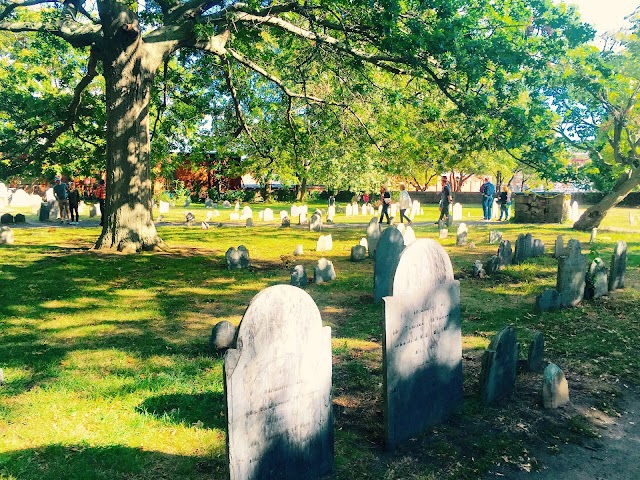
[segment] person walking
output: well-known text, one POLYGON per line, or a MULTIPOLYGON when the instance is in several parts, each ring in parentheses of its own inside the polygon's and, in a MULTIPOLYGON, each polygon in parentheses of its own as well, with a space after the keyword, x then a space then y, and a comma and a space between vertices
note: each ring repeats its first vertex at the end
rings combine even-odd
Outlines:
POLYGON ((391 223, 388 212, 388 209, 391 202, 391 197, 385 186, 381 186, 380 191, 380 199, 382 208, 379 220, 379 224, 383 224, 383 218, 386 217, 386 222, 389 226, 391 223))
POLYGON ((484 177, 484 182, 480 189, 480 193, 482 194, 483 218, 486 221, 490 221, 492 217, 493 199, 495 192, 495 187, 490 181, 488 177, 484 177))
POLYGON ((80 199, 80 192, 75 186, 74 182, 69 182, 68 186, 69 190, 68 192, 70 215, 71 219, 70 224, 73 225, 77 225, 79 222, 79 217, 78 210, 80 199))
POLYGON ((438 224, 446 218, 447 223, 449 219, 449 208, 452 202, 451 191, 451 187, 447 179, 446 175, 442 175, 441 179, 441 183, 442 189, 440 195, 441 195, 440 204, 440 215, 438 221, 434 223, 438 224))
POLYGON ((55 183, 53 188, 53 192, 58 204, 60 212, 60 218, 63 223, 68 219, 69 215, 69 209, 68 188, 66 183, 62 182, 60 177, 56 175, 55 179, 55 183))
POLYGON ((499 221, 502 221, 504 214, 504 220, 508 221, 509 217, 509 213, 511 202, 511 192, 507 185, 503 185, 501 191, 498 201, 500 208, 500 214, 499 221))
POLYGON ((95 196, 99 201, 101 216, 100 226, 104 226, 105 215, 106 201, 106 187, 104 179, 101 179, 97 188, 95 191, 95 196))
POLYGON ((405 213, 407 209, 411 208, 411 199, 407 191, 404 183, 401 183, 400 186, 399 209, 400 213, 400 222, 403 223, 403 219, 406 218, 410 227, 412 223, 409 217, 405 213))

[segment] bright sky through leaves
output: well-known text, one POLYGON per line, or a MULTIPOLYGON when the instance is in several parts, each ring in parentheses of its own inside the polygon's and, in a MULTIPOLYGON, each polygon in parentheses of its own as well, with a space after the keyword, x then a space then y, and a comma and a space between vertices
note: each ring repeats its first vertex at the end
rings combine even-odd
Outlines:
POLYGON ((624 18, 633 12, 640 4, 640 0, 566 0, 566 3, 576 5, 578 8, 582 19, 594 26, 599 34, 619 29, 626 24, 624 18))

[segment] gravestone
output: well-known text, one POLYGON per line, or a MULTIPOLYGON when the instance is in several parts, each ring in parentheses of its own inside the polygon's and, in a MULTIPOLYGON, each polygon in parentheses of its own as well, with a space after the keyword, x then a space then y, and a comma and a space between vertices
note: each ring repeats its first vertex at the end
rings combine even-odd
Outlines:
POLYGON ((590 244, 594 244, 596 240, 597 236, 597 228, 593 228, 591 232, 590 239, 590 244))
POLYGON ((554 258, 558 258, 564 254, 564 242, 563 237, 562 235, 558 235, 555 242, 554 254, 554 258))
POLYGON ((14 218, 14 222, 17 224, 20 223, 24 223, 26 222, 26 218, 24 214, 19 213, 17 214, 16 214, 14 218))
POLYGON ((495 220, 498 220, 500 216, 500 206, 498 203, 496 198, 494 198, 493 201, 492 205, 491 218, 495 220))
POLYGON ((392 203, 389 207, 389 216, 392 220, 393 219, 396 217, 397 213, 397 205, 396 203, 392 203))
POLYGON ((377 247, 381 234, 381 228, 377 218, 373 217, 370 221, 367 227, 367 232, 368 254, 369 258, 374 258, 377 247))
POLYGON ((290 220, 288 216, 285 216, 281 221, 281 226, 282 228, 286 228, 290 227, 290 220))
POLYGON ((364 203, 361 207, 361 215, 367 215, 368 211, 368 206, 365 204, 364 203))
POLYGON ((228 200, 224 200, 222 204, 222 207, 226 209, 231 208, 231 204, 228 200))
POLYGON ((236 331, 235 327, 229 321, 219 321, 212 329, 209 344, 211 350, 215 352, 228 349, 232 347, 234 343, 236 331))
POLYGON ((240 215, 237 211, 233 211, 229 213, 229 220, 233 221, 237 221, 240 220, 240 215))
POLYGON ((569 239, 565 253, 566 254, 558 258, 558 268, 556 289, 561 297, 561 305, 564 307, 578 305, 583 299, 586 286, 586 279, 587 261, 586 256, 581 253, 581 246, 579 241, 575 239, 569 239))
POLYGON ((31 206, 31 199, 29 194, 22 189, 17 189, 11 196, 10 203, 9 201, 9 206, 13 208, 22 208, 31 206))
POLYGON ((284 210, 281 210, 280 213, 280 219, 281 221, 285 218, 289 216, 288 212, 284 210))
POLYGON ((316 266, 314 270, 314 283, 319 284, 326 283, 335 280, 336 274, 334 267, 331 261, 323 257, 319 259, 316 266))
POLYGON ((225 255, 227 266, 229 270, 248 268, 250 265, 250 260, 249 253, 245 246, 241 245, 237 249, 230 247, 227 251, 225 255))
POLYGON ((298 244, 295 248, 293 254, 295 256, 299 256, 303 255, 303 246, 300 244, 298 244))
POLYGON ((533 241, 532 252, 531 250, 532 257, 539 257, 544 255, 545 251, 545 246, 542 240, 538 239, 534 239, 533 241))
POLYGON ((306 212, 301 212, 298 217, 299 221, 298 224, 300 225, 304 225, 308 223, 307 214, 306 212))
POLYGON ((240 210, 240 203, 237 199, 234 205, 234 210, 237 212, 241 211, 240 210))
POLYGON ((467 243, 468 231, 467 227, 465 223, 460 223, 457 230, 456 242, 456 246, 462 246, 466 244, 467 243))
POLYGON ((305 287, 308 283, 308 279, 306 271, 304 265, 296 265, 293 269, 290 276, 290 285, 298 287, 305 287))
POLYGON ((539 312, 537 313, 543 312, 559 310, 562 306, 562 302, 560 293, 555 289, 547 289, 541 294, 537 296, 535 300, 534 311, 539 312))
POLYGON ((500 269, 500 257, 497 255, 492 255, 484 264, 484 269, 487 274, 492 274, 498 272, 500 269))
POLYGON ((364 246, 368 251, 368 243, 366 237, 362 237, 359 243, 359 245, 364 246))
POLYGON ((497 255, 500 260, 500 268, 510 265, 512 260, 512 249, 511 244, 509 240, 501 240, 499 246, 497 255))
POLYGON ((533 335, 529 346, 527 364, 528 370, 532 372, 542 372, 544 367, 544 336, 542 332, 536 331, 533 335))
POLYGON ((205 208, 209 209, 214 207, 214 203, 212 199, 208 197, 205 200, 205 208))
POLYGON ((383 343, 383 378, 385 433, 386 447, 391 448, 423 432, 434 425, 445 420, 463 403, 461 323, 460 310, 460 284, 454 278, 451 262, 443 247, 433 239, 418 239, 402 252, 392 282, 392 296, 385 297, 385 319, 383 343))
POLYGON ((585 299, 593 299, 601 297, 608 293, 608 270, 604 261, 600 258, 596 258, 590 263, 586 278, 585 299))
POLYGON ((440 228, 442 229, 439 229, 439 239, 446 239, 448 236, 448 229, 444 228, 440 228))
POLYGON ((356 245, 351 248, 350 261, 355 262, 362 261, 366 259, 367 255, 366 247, 365 247, 361 245, 356 245))
POLYGON ((44 202, 42 202, 40 207, 39 216, 39 221, 42 222, 47 221, 49 220, 50 212, 50 208, 48 203, 44 202))
POLYGON ((38 214, 42 202, 42 198, 38 195, 36 194, 32 194, 31 196, 30 194, 31 212, 33 214, 38 214))
POLYGON ((414 217, 421 214, 421 205, 419 201, 415 199, 412 203, 410 218, 413 220, 414 217))
POLYGON ((569 402, 569 392, 568 385, 564 373, 557 365, 550 363, 545 369, 543 373, 543 404, 545 408, 550 409, 557 408, 569 402))
POLYGON ((210 225, 209 224, 208 222, 204 221, 202 221, 201 224, 201 229, 206 230, 208 230, 210 225))
POLYGON ((351 204, 347 204, 345 210, 345 216, 352 216, 353 214, 353 208, 351 204))
POLYGON ((412 227, 408 226, 404 229, 403 236, 405 246, 407 246, 416 241, 416 238, 415 233, 412 227))
POLYGON ((617 289, 624 288, 624 276, 626 272, 627 260, 627 244, 623 241, 618 241, 614 249, 611 261, 611 265, 609 275, 609 291, 617 289))
POLYGON ((274 221, 274 214, 272 209, 268 208, 263 211, 263 221, 268 222, 274 221))
POLYGON ((245 224, 246 228, 252 228, 254 224, 253 225, 253 221, 251 217, 247 217, 245 221, 245 224))
POLYGON ((515 251, 513 261, 514 264, 519 264, 525 261, 532 256, 533 250, 533 239, 532 234, 528 233, 526 234, 519 234, 516 241, 515 246, 515 251))
POLYGON ((499 243, 502 239, 502 233, 498 231, 490 231, 489 238, 489 244, 495 244, 499 243))
MULTIPOLYGON (((170 206, 169 202, 164 201, 160 201, 159 204, 159 213, 168 213, 169 211, 170 206)), ((99 215, 99 213, 96 214, 99 215)))
POLYGON ((487 350, 483 353, 480 380, 480 387, 482 400, 484 404, 488 405, 493 403, 500 398, 505 396, 512 392, 515 388, 518 354, 515 328, 509 325, 499 332, 492 340, 487 350))
POLYGON ((188 226, 192 226, 194 224, 195 218, 195 217, 192 212, 186 212, 185 215, 185 221, 188 226))
POLYGON ((336 212, 336 208, 335 205, 332 205, 328 207, 327 214, 327 223, 333 223, 336 212))
POLYGON ((318 232, 322 231, 322 216, 317 213, 314 213, 311 217, 309 224, 309 230, 311 231, 318 232))
POLYGON ((486 274, 486 272, 482 263, 480 260, 476 260, 472 266, 472 275, 473 277, 484 278, 486 274))
POLYGON ((382 298, 391 294, 392 283, 400 255, 404 249, 404 239, 401 233, 395 228, 388 228, 383 231, 377 246, 374 267, 374 303, 380 303, 382 298))
POLYGON ((330 234, 326 235, 320 235, 320 236, 317 241, 316 247, 316 251, 319 252, 331 251, 333 246, 332 243, 332 236, 333 235, 330 234))
POLYGON ((463 211, 462 206, 460 203, 456 203, 453 205, 452 216, 453 221, 459 221, 463 219, 463 211))
POLYGON ((0 224, 6 225, 8 224, 12 224, 14 223, 14 219, 13 215, 9 214, 10 213, 6 213, 1 216, 0 217, 0 224))
POLYGON ((240 219, 243 220, 250 218, 252 219, 253 215, 252 209, 248 206, 246 206, 242 209, 242 213, 240 219))
POLYGON ((570 219, 572 222, 576 222, 580 217, 579 209, 579 205, 577 201, 575 201, 571 203, 570 212, 570 219))
POLYGON ((7 226, 4 226, 0 227, 0 245, 7 244, 13 244, 14 242, 14 236, 13 232, 11 228, 7 226))
POLYGON ((262 291, 252 299, 238 328, 237 348, 227 350, 224 359, 224 371, 227 429, 227 450, 230 480, 261 480, 266 479, 293 480, 318 478, 330 472, 333 466, 333 424, 331 390, 332 386, 331 373, 332 367, 330 327, 323 327, 319 310, 313 300, 304 290, 288 285, 275 285, 262 291))

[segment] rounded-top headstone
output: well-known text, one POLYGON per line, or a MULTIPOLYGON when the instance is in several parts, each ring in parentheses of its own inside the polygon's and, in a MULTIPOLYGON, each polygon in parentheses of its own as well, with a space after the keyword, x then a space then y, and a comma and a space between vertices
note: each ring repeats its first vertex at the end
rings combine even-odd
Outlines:
POLYGON ((433 239, 418 239, 403 250, 394 276, 392 292, 405 292, 409 294, 418 290, 431 290, 437 286, 454 280, 453 268, 450 259, 442 245, 433 239), (422 278, 419 284, 414 281, 416 277, 422 278))
POLYGON ((299 256, 303 255, 303 246, 299 244, 299 245, 296 246, 293 253, 294 256, 299 256))
POLYGON ((209 344, 212 350, 215 351, 225 350, 232 347, 235 339, 236 329, 229 321, 222 321, 213 326, 209 344))

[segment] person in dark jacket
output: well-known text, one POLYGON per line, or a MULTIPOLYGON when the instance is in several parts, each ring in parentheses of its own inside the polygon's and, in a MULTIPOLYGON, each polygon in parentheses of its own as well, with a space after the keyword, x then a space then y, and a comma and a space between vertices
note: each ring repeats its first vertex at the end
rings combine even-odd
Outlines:
POLYGON ((492 219, 493 199, 495 192, 495 187, 490 181, 488 177, 484 177, 484 182, 480 189, 480 193, 482 194, 482 200, 483 212, 484 220, 488 221, 492 219))
POLYGON ((79 222, 78 208, 80 200, 80 192, 75 186, 74 182, 68 182, 68 195, 70 214, 71 219, 70 224, 75 224, 76 226, 79 222))
POLYGON ((507 185, 503 185, 501 191, 498 201, 498 203, 500 206, 500 214, 499 221, 502 221, 504 214, 504 219, 506 222, 509 218, 509 212, 511 204, 511 192, 507 185))

